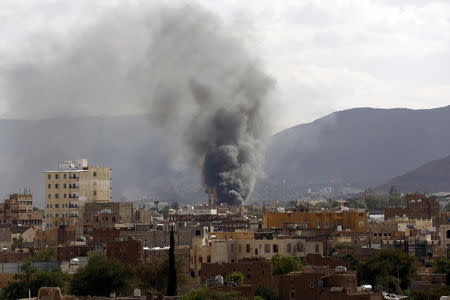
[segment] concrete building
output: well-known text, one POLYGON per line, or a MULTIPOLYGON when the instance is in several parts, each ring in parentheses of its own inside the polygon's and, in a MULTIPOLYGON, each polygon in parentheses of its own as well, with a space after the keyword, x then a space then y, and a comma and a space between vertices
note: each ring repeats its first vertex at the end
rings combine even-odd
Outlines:
POLYGON ((303 238, 299 236, 275 236, 271 233, 253 233, 252 237, 248 236, 248 232, 243 233, 240 237, 238 232, 234 232, 232 237, 227 236, 222 239, 217 238, 217 233, 211 233, 208 239, 193 239, 193 244, 191 248, 190 260, 191 270, 195 275, 199 274, 202 263, 230 263, 237 262, 248 259, 263 259, 270 260, 274 255, 279 254, 285 256, 291 256, 304 257, 310 253, 323 253, 323 243, 320 241, 303 238))
MULTIPOLYGON (((81 159, 76 164, 71 161, 66 161, 60 164, 58 170, 51 170, 43 172, 45 184, 45 223, 47 228, 56 227, 60 225, 76 225, 82 213, 82 208, 85 203, 107 203, 111 201, 111 169, 104 167, 89 167, 86 159, 81 159)), ((79 228, 79 234, 83 230, 79 228)))
POLYGON ((32 197, 31 193, 28 192, 24 193, 17 193, 9 195, 9 198, 4 200, 4 203, 0 203, 0 224, 7 226, 27 226, 40 225, 42 222, 42 213, 38 210, 33 208, 33 204, 32 197))
POLYGON ((271 212, 264 214, 263 221, 263 228, 286 228, 311 229, 315 228, 318 229, 322 228, 337 231, 343 231, 347 230, 359 232, 366 231, 368 222, 368 213, 364 210, 359 209, 357 210, 329 211, 313 211, 291 212, 271 212))
POLYGON ((82 215, 83 215, 82 222, 84 229, 84 234, 92 234, 93 228, 110 228, 133 223, 134 219, 133 208, 133 203, 115 202, 107 202, 105 203, 85 203, 82 215))

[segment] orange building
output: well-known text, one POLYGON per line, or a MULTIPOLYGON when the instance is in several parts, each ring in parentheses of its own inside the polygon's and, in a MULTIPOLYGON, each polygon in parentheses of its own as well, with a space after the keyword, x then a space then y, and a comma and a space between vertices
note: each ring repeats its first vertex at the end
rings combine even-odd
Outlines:
POLYGON ((350 210, 346 211, 329 211, 295 212, 271 212, 264 214, 263 221, 263 227, 266 228, 302 228, 307 229, 322 228, 334 230, 348 230, 360 232, 367 230, 368 218, 368 213, 364 210, 350 210))

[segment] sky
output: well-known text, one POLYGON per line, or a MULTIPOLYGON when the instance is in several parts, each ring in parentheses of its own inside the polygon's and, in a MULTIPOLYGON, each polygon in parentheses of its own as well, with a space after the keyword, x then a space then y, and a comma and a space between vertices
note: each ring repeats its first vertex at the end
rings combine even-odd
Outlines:
MULTIPOLYGON (((450 105, 450 1, 389 0, 283 1, 264 0, 252 1, 212 1, 197 1, 202 6, 216 14, 239 36, 261 61, 266 71, 277 82, 272 97, 272 105, 275 118, 274 131, 314 120, 335 111, 357 107, 374 107, 381 108, 404 107, 416 109, 440 107, 450 105)), ((9 70, 15 66, 42 59, 41 54, 58 53, 56 42, 70 44, 69 37, 74 36, 96 23, 98 19, 112 10, 127 6, 148 8, 150 1, 79 0, 75 1, 56 0, 1 0, 0 5, 0 118, 29 118, 30 114, 24 114, 10 103, 6 75, 9 70)), ((174 6, 184 1, 173 1, 174 6)))

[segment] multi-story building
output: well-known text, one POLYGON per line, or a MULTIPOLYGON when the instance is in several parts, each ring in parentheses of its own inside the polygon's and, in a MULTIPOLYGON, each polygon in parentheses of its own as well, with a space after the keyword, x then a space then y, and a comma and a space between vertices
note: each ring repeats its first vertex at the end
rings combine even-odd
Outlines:
POLYGON ((426 195, 418 194, 408 194, 405 196, 406 200, 406 206, 396 207, 386 207, 384 210, 384 214, 385 220, 387 220, 398 217, 406 217, 412 219, 434 219, 439 218, 440 214, 440 209, 438 200, 434 197, 427 197, 426 195))
POLYGON ((119 226, 128 225, 132 224, 134 219, 133 208, 133 203, 115 202, 111 202, 107 203, 85 203, 83 210, 83 225, 85 234, 91 234, 94 227, 95 228, 111 228, 119 226))
POLYGON ((56 227, 62 225, 76 225, 82 213, 82 208, 85 203, 106 203, 111 202, 111 169, 104 167, 96 167, 88 166, 88 161, 85 159, 81 159, 76 164, 71 161, 66 161, 60 164, 58 170, 52 170, 44 171, 45 191, 45 222, 47 228, 56 227))
POLYGON ((263 223, 263 227, 268 229, 273 228, 287 228, 310 229, 321 229, 338 230, 342 231, 349 230, 359 232, 367 231, 368 215, 367 211, 359 209, 359 210, 327 211, 284 212, 271 212, 264 214, 263 223))
POLYGON ((322 254, 324 249, 323 242, 316 239, 307 238, 296 235, 275 235, 270 232, 241 232, 223 233, 216 232, 210 233, 208 239, 203 238, 193 239, 190 256, 190 261, 191 271, 195 274, 199 273, 202 263, 229 263, 241 261, 247 259, 265 259, 270 260, 274 255, 295 256, 302 258, 311 253, 318 253, 322 254))
POLYGON ((32 195, 28 192, 19 194, 18 193, 9 195, 9 198, 4 200, 4 203, 0 203, 0 224, 9 225, 7 226, 15 225, 26 226, 40 225, 42 222, 42 213, 38 210, 33 208, 32 195))

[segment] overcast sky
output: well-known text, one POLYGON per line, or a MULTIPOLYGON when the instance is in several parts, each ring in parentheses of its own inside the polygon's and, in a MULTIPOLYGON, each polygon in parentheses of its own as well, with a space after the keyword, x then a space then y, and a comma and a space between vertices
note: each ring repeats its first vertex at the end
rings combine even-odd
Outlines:
MULTIPOLYGON (((220 16, 225 22, 242 31, 238 33, 249 45, 253 45, 255 54, 260 57, 267 71, 276 81, 276 90, 273 96, 276 109, 276 130, 313 120, 336 110, 365 106, 387 108, 395 107, 428 108, 450 105, 450 1, 387 0, 383 1, 358 0, 352 1, 277 1, 269 0, 247 1, 228 1, 200 1, 199 3, 220 16)), ((38 53, 52 48, 49 36, 68 36, 94 24, 98 18, 115 6, 122 5, 124 1, 100 0, 57 1, 53 0, 1 0, 0 5, 0 117, 23 117, 20 111, 13 111, 7 103, 3 75, 9 67, 38 58, 38 53)), ((151 1, 126 1, 127 5, 140 6, 151 1)))

